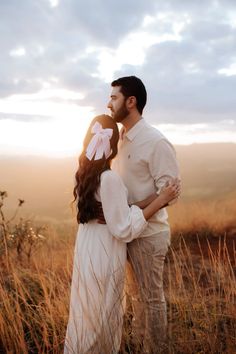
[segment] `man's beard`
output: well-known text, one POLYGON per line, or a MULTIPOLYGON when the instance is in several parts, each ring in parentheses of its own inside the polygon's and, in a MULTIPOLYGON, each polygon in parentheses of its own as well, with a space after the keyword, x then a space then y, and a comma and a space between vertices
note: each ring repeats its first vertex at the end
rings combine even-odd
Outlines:
POLYGON ((113 116, 112 116, 114 120, 118 123, 122 122, 129 114, 129 112, 126 107, 125 104, 124 102, 120 109, 116 112, 113 112, 113 116))

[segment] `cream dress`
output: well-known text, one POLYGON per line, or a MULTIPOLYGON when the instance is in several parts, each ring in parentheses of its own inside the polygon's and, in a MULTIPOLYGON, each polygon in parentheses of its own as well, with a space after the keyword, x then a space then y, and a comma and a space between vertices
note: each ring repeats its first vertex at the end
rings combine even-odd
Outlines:
POLYGON ((128 207, 127 198, 127 191, 120 177, 113 171, 109 170, 102 173, 100 186, 96 197, 102 204, 106 224, 100 224, 95 220, 91 221, 86 224, 80 224, 75 246, 73 271, 71 289, 70 312, 65 341, 64 354, 109 354, 118 353, 121 341, 123 318, 124 283, 126 259, 126 244, 139 236, 147 225, 142 212, 137 206, 128 207))

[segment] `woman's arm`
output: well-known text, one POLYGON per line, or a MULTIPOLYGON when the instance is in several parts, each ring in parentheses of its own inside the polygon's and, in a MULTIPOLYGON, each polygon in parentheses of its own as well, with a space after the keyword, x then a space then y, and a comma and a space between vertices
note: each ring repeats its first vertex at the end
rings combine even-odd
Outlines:
POLYGON ((148 206, 151 202, 157 198, 157 194, 155 193, 154 193, 148 197, 147 198, 143 200, 138 202, 132 203, 132 205, 136 205, 137 206, 141 209, 143 209, 148 206))
POLYGON ((143 214, 142 210, 138 207, 134 205, 129 207, 127 200, 127 191, 119 175, 112 171, 105 171, 101 176, 100 195, 104 217, 107 226, 111 234, 115 237, 121 241, 125 242, 129 242, 138 237, 143 231, 147 227, 147 222, 143 214))
POLYGON ((131 207, 128 206, 126 189, 120 177, 112 171, 107 171, 102 174, 101 179, 100 194, 103 212, 106 224, 112 235, 123 242, 129 242, 138 237, 148 225, 147 220, 154 214, 164 205, 172 199, 177 197, 179 192, 179 188, 177 184, 172 184, 166 187, 164 187, 160 195, 145 208, 143 210, 133 204, 131 207))

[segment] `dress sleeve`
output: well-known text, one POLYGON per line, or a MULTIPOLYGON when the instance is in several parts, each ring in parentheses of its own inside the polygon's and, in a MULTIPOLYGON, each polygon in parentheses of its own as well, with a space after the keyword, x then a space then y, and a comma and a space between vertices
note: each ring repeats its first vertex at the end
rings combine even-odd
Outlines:
POLYGON ((100 195, 103 211, 107 226, 112 235, 118 239, 124 242, 129 242, 138 237, 146 227, 148 223, 146 221, 140 208, 134 205, 129 207, 127 200, 127 196, 126 189, 119 175, 118 175, 113 171, 106 171, 101 177, 100 195))

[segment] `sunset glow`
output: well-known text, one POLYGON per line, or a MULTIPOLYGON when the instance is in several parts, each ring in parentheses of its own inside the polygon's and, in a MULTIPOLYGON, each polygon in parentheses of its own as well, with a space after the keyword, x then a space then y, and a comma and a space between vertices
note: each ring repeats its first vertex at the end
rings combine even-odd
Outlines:
POLYGON ((0 101, 1 111, 6 114, 10 115, 11 118, 0 120, 0 129, 2 137, 0 146, 1 150, 4 154, 14 153, 19 154, 38 154, 58 156, 65 156, 74 154, 81 150, 84 135, 94 114, 91 107, 81 107, 72 101, 77 100, 83 96, 79 93, 63 90, 44 89, 38 93, 28 95, 24 94, 14 95, 0 101), (15 115, 21 115, 24 119, 14 120, 15 115))
POLYGON ((183 3, 170 1, 137 2, 134 8, 129 2, 124 4, 125 11, 120 12, 121 5, 100 3, 98 13, 89 11, 88 4, 74 1, 50 0, 39 2, 22 2, 0 3, 4 15, 1 19, 1 27, 4 34, 1 38, 0 127, 0 154, 38 154, 58 156, 76 155, 81 149, 83 137, 90 121, 96 114, 109 113, 106 106, 110 93, 110 82, 121 76, 135 75, 141 78, 147 88, 148 100, 144 112, 144 117, 148 122, 159 129, 174 144, 182 144, 221 142, 236 142, 236 107, 235 103, 236 65, 235 39, 236 33, 235 17, 236 11, 234 2, 230 1, 223 5, 221 1, 210 0, 206 9, 201 2, 188 1, 183 3), (114 17, 119 17, 119 21, 114 21, 114 17))

